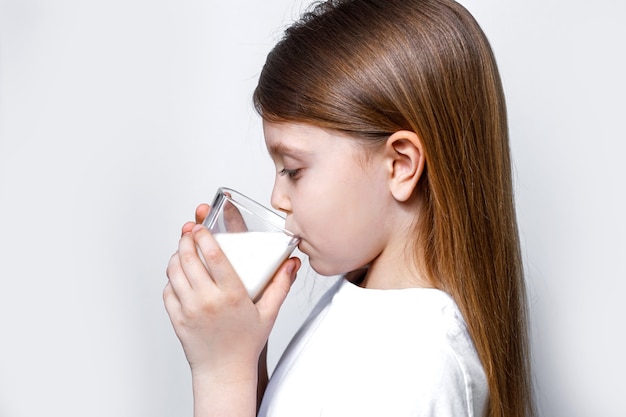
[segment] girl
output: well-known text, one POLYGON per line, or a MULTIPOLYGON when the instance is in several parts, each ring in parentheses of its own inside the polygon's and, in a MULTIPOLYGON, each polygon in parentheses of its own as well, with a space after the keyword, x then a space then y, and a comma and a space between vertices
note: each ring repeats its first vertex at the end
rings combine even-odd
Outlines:
MULTIPOLYGON (((316 5, 288 30, 268 56, 254 94, 255 106, 263 119, 266 144, 277 170, 271 205, 287 214, 286 227, 303 238, 299 249, 308 255, 311 267, 322 275, 346 274, 320 301, 283 355, 267 388, 263 350, 280 306, 300 265, 298 258, 287 259, 257 304, 252 303, 235 273, 208 231, 200 225, 185 224, 177 253, 170 259, 163 299, 192 370, 195 416, 254 416, 260 398, 259 416, 533 416, 526 325, 526 302, 513 197, 505 104, 496 64, 485 35, 467 10, 451 0, 330 0, 316 5), (207 267, 197 258, 196 245, 202 251, 207 267)), ((208 206, 197 208, 197 223, 204 218, 208 206)))

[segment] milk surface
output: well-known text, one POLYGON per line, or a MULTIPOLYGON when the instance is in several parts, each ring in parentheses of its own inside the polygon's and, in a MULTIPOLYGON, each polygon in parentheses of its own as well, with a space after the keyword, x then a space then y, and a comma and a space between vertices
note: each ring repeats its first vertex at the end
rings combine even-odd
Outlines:
POLYGON ((214 237, 236 271, 253 301, 259 295, 280 265, 289 255, 296 246, 288 246, 292 238, 282 233, 276 232, 240 232, 238 233, 215 233, 214 237))

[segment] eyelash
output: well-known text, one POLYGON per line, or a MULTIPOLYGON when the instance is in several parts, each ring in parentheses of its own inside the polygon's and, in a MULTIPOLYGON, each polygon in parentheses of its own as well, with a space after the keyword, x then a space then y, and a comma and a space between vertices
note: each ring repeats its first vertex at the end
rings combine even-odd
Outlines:
POLYGON ((283 168, 283 169, 279 171, 279 175, 283 176, 287 176, 290 179, 296 179, 301 170, 299 169, 289 169, 283 168))

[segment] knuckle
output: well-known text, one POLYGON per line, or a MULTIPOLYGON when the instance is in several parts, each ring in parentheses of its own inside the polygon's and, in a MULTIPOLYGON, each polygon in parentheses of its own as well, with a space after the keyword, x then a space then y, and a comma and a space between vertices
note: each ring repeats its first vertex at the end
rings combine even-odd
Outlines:
POLYGON ((182 305, 182 312, 181 321, 187 325, 189 325, 192 323, 196 323, 202 319, 212 314, 212 308, 208 304, 201 305, 194 304, 190 305, 182 305))
POLYGON ((213 248, 208 248, 202 251, 202 254, 204 258, 207 263, 217 264, 218 265, 222 263, 224 259, 224 257, 223 253, 220 248, 216 247, 211 247, 213 248))
POLYGON ((241 297, 236 293, 232 291, 231 291, 223 293, 221 298, 221 302, 225 307, 226 308, 231 308, 239 304, 240 302, 241 297))
POLYGON ((173 291, 170 283, 168 282, 164 288, 162 294, 162 296, 164 303, 167 303, 169 299, 173 296, 173 291))
POLYGON ((177 251, 171 255, 168 262, 168 267, 169 267, 177 263, 178 262, 179 252, 177 251))
POLYGON ((182 251, 179 255, 179 257, 181 264, 189 264, 195 262, 195 261, 198 257, 197 253, 193 251, 182 251))
POLYGON ((220 304, 221 308, 230 310, 231 311, 235 311, 241 308, 245 303, 249 301, 249 297, 245 291, 245 290, 241 291, 232 289, 232 290, 223 292, 220 299, 220 304))
POLYGON ((171 279, 171 276, 175 267, 178 263, 178 257, 175 255, 173 255, 170 259, 166 268, 165 273, 169 280, 170 277, 171 279))
POLYGON ((170 316, 170 319, 174 328, 178 330, 179 329, 183 329, 189 326, 188 325, 188 324, 184 317, 184 316, 178 314, 176 315, 170 316))

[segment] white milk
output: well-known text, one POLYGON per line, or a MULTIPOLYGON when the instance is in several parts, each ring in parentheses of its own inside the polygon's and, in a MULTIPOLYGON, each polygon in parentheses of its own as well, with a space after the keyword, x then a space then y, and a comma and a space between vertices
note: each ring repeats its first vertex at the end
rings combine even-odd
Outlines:
POLYGON ((229 260, 242 281, 252 299, 256 299, 281 264, 293 250, 296 246, 288 246, 292 238, 280 232, 240 232, 238 233, 215 233, 214 237, 229 260))

